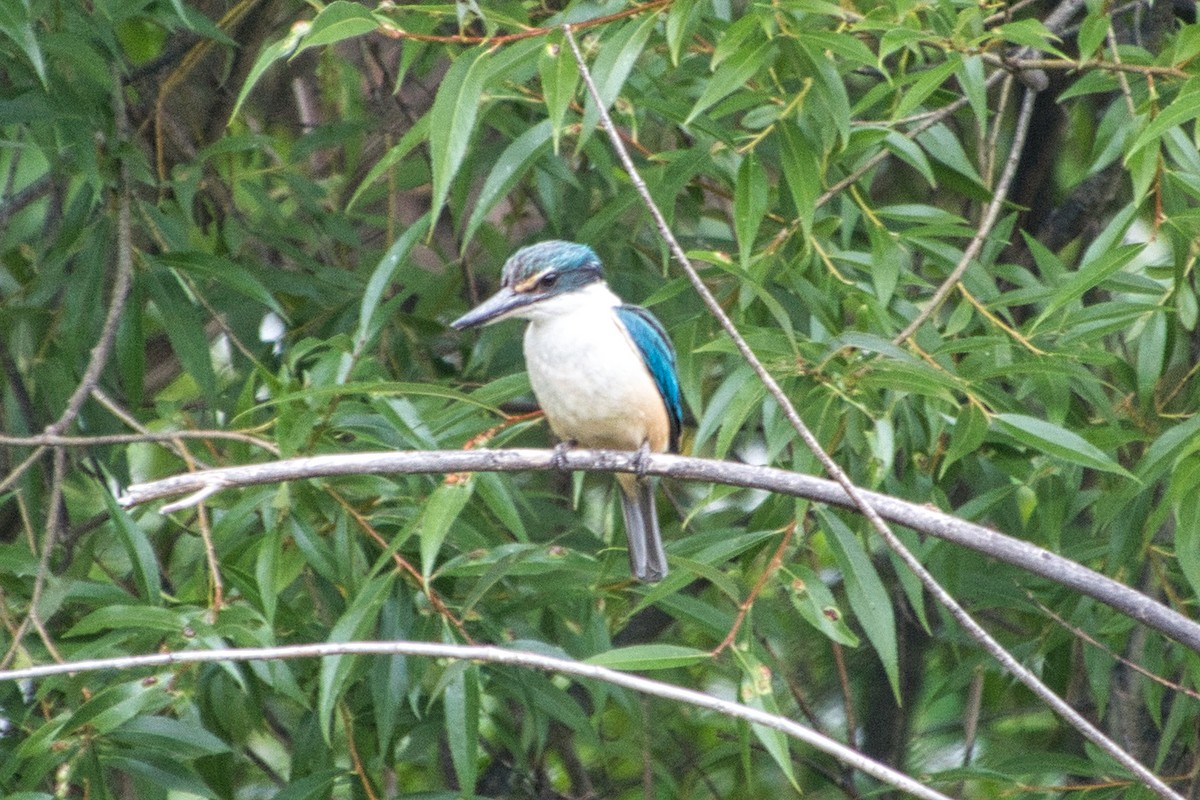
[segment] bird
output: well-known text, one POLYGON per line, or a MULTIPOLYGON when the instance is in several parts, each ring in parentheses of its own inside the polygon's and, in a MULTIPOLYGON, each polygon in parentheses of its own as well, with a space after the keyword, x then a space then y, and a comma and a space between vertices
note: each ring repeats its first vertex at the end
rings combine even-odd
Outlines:
MULTIPOLYGON (((625 303, 608 287, 600 259, 590 246, 552 239, 518 249, 503 266, 499 291, 450 324, 459 331, 514 318, 526 320, 523 351, 532 389, 554 435, 559 439, 558 456, 569 446, 637 452, 642 459, 649 452, 678 452, 683 414, 674 347, 660 321, 647 309, 625 303)), ((632 576, 643 582, 658 582, 669 573, 656 514, 654 484, 642 474, 617 474, 632 576)))

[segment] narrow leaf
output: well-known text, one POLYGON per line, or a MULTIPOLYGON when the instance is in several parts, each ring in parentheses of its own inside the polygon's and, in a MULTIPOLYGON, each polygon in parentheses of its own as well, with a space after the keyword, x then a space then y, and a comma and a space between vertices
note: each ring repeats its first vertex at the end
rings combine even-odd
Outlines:
POLYGON ((706 81, 704 90, 690 111, 683 124, 688 125, 701 113, 720 100, 741 87, 773 57, 774 45, 770 40, 760 42, 757 47, 751 47, 749 43, 737 49, 729 58, 722 62, 713 75, 706 81))
POLYGON ((676 645, 662 644, 647 644, 616 648, 599 653, 586 659, 587 663, 623 671, 643 671, 675 668, 711 660, 711 653, 694 648, 676 645))
POLYGON ((368 33, 379 27, 379 22, 364 5, 346 0, 335 0, 322 9, 313 20, 309 29, 301 41, 296 51, 298 53, 311 47, 330 45, 341 41, 368 33))
POLYGON ((419 533, 423 575, 427 578, 431 575, 440 549, 451 527, 473 492, 475 478, 471 476, 464 480, 448 481, 440 485, 425 503, 419 522, 419 533))
POLYGON ((1143 148, 1161 138, 1168 129, 1179 126, 1200 116, 1200 77, 1194 77, 1185 83, 1173 101, 1159 112, 1137 137, 1129 148, 1125 157, 1127 162, 1143 148))
POLYGON ((846 646, 855 647, 859 646, 859 639, 845 622, 845 617, 832 593, 816 573, 803 564, 794 564, 789 570, 794 576, 789 586, 789 594, 793 605, 802 618, 828 638, 846 646))
MULTIPOLYGON (((743 702, 748 706, 773 715, 780 715, 781 713, 773 691, 771 671, 768 667, 762 664, 749 652, 740 657, 743 674, 742 684, 740 691, 743 702)), ((799 795, 800 791, 795 775, 787 737, 781 730, 752 723, 751 729, 799 795)))
POLYGON ((976 404, 968 403, 960 411, 951 434, 950 442, 940 469, 939 476, 944 475, 946 470, 957 461, 963 457, 978 450, 985 438, 989 422, 984 412, 976 404))
MULTIPOLYGON (((374 269, 364 291, 360 305, 358 326, 355 335, 353 352, 356 356, 364 351, 368 341, 376 332, 375 315, 382 302, 384 293, 391 284, 398 269, 404 263, 420 235, 425 230, 426 217, 423 215, 410 226, 389 248, 374 269)), ((340 385, 346 382, 353 361, 347 355, 340 366, 336 383, 340 385)))
POLYGON ((1144 244, 1134 243, 1120 246, 1103 253, 1097 258, 1082 264, 1076 272, 1072 273, 1069 279, 1054 292, 1043 311, 1031 327, 1034 331, 1050 316, 1069 303, 1081 297, 1089 290, 1101 284, 1109 277, 1129 264, 1136 255, 1144 249, 1144 244))
POLYGON ((817 512, 828 535, 827 540, 843 574, 848 599, 854 613, 881 661, 897 702, 900 703, 898 649, 895 619, 890 597, 869 556, 853 532, 835 515, 824 509, 818 509, 817 512))
POLYGON ((476 201, 462 238, 461 247, 465 250, 479 226, 500 200, 505 197, 549 147, 553 130, 551 120, 545 120, 526 131, 510 143, 493 166, 476 201))
POLYGON ((230 115, 227 125, 237 116, 242 105, 250 93, 265 73, 275 62, 286 58, 294 52, 302 36, 308 29, 307 23, 298 23, 287 37, 265 47, 255 61, 242 85, 230 115))
POLYGON ((1105 453, 1078 434, 1047 421, 1020 414, 1002 413, 992 416, 999 428, 1024 444, 1046 454, 1075 464, 1132 478, 1131 474, 1105 453))
POLYGON ((791 123, 781 123, 777 128, 780 138, 783 173, 793 200, 805 237, 810 235, 818 195, 821 188, 821 175, 818 158, 815 150, 798 127, 791 123))
POLYGON ((551 127, 553 148, 556 155, 559 151, 560 139, 570 102, 575 98, 580 76, 578 65, 568 47, 560 45, 547 45, 540 59, 538 65, 543 94, 543 101, 547 110, 548 121, 551 127))
POLYGON ((117 504, 115 499, 109 491, 104 490, 102 494, 111 519, 133 567, 134 578, 140 593, 147 602, 161 605, 161 582, 158 562, 154 550, 145 534, 124 509, 117 504))
POLYGON ((489 49, 481 46, 460 55, 449 69, 442 81, 429 115, 431 136, 429 140, 430 146, 433 196, 431 205, 430 232, 437 219, 449 193, 450 184, 465 158, 469 142, 474 131, 479 104, 487 76, 490 57, 489 49))
POLYGON ((739 250, 739 257, 742 268, 747 269, 759 227, 768 209, 769 191, 768 178, 766 173, 755 154, 751 151, 743 159, 738 171, 734 200, 734 218, 739 250))
MULTIPOLYGON (((327 639, 331 642, 344 642, 362 638, 373 626, 395 579, 395 574, 390 572, 375 577, 364 584, 354 597, 351 605, 333 627, 327 639)), ((321 658, 317 711, 322 733, 328 741, 331 734, 334 708, 347 688, 355 660, 354 656, 333 655, 321 658)))
MULTIPOLYGON (((657 14, 645 14, 626 23, 610 38, 604 42, 595 61, 590 70, 604 109, 610 108, 618 96, 657 22, 657 14)), ((599 120, 599 111, 589 91, 576 152, 580 152, 599 120)))
POLYGON ((428 138, 430 117, 428 113, 418 119, 401 138, 399 142, 388 150, 370 169, 346 205, 348 210, 354 207, 364 192, 414 149, 418 145, 428 138))
POLYGON ((477 666, 466 662, 458 662, 449 669, 455 674, 446 686, 443 696, 446 734, 454 770, 460 786, 467 796, 476 783, 479 727, 479 675, 477 666))

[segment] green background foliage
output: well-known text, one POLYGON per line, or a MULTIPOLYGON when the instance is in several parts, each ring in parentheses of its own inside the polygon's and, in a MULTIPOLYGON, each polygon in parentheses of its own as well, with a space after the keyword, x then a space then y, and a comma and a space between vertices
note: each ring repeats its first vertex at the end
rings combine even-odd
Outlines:
MULTIPOLYGON (((672 575, 655 587, 630 584, 611 479, 591 475, 351 476, 237 490, 170 516, 115 505, 116 486, 199 468, 322 453, 547 445, 523 372, 515 322, 460 337, 445 324, 496 286, 501 262, 519 245, 550 237, 588 242, 600 253, 615 291, 662 318, 677 347, 690 453, 814 472, 817 464, 677 270, 611 148, 558 25, 573 22, 593 77, 654 196, 709 286, 828 450, 859 485, 937 507, 1068 556, 1195 617, 1200 577, 1200 432, 1196 278, 1200 206, 1200 28, 1165 5, 1083 3, 1051 31, 1053 4, 680 0, 648 2, 397 4, 25 1, 0 7, 0 468, 0 637, 6 666, 173 650, 380 638, 495 643, 634 669, 799 719, 947 792, 967 797, 1133 796, 1127 777, 997 668, 926 596, 855 515, 751 490, 672 484, 660 504, 672 575), (110 340, 102 334, 123 252, 132 256, 131 287, 110 340), (69 402, 91 361, 103 368, 75 415, 69 402), (141 434, 144 442, 38 439, 46 431, 78 437, 141 434), (165 440, 154 433, 219 430, 246 435, 165 440), (965 271, 936 308, 929 299, 965 258, 965 271), (997 190, 1007 196, 993 227, 980 223, 997 190), (1041 81, 1024 137, 1018 110, 1041 81)), ((395 657, 336 657, 84 674, 0 686, 0 793, 16 797, 584 797, 862 796, 876 784, 774 734, 660 700, 514 668, 395 657)), ((899 531, 930 569, 1020 660, 1185 795, 1197 777, 1197 655, 1089 599, 969 551, 899 531)))

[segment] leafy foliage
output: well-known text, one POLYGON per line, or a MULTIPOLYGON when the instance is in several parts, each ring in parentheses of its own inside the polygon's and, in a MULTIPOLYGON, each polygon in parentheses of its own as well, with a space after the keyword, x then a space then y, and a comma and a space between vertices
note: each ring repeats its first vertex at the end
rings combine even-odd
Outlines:
MULTIPOLYGON (((1131 797, 1126 778, 973 647, 854 516, 751 490, 673 485, 662 515, 673 574, 659 586, 631 586, 609 479, 555 475, 353 476, 218 494, 198 513, 123 512, 113 486, 196 468, 350 450, 543 446, 513 324, 460 338, 445 324, 496 283, 501 261, 518 245, 550 236, 592 243, 620 295, 652 307, 677 344, 689 452, 813 471, 817 465, 678 272, 609 146, 559 25, 573 23, 596 83, 653 194, 712 289, 826 447, 860 485, 955 512, 1083 562, 1193 616, 1200 575, 1198 316, 1200 25, 1172 18, 1170 4, 1134 4, 1113 15, 1093 2, 1065 25, 1047 10, 958 3, 658 0, 644 4, 502 2, 413 5, 157 2, 74 4, 32 0, 0 6, 0 430, 0 574, 6 666, 173 650, 378 638, 494 642, 641 671, 803 720, 953 794, 1031 796, 1075 786, 1093 796, 1131 797), (131 291, 113 298, 123 252, 132 258, 131 291), (1022 140, 1022 97, 1045 82, 1022 140)), ((606 687, 506 668, 399 657, 336 657, 74 675, 0 687, 0 788, 6 796, 279 797, 490 796, 860 796, 874 786, 768 732, 606 687)), ((1072 592, 954 547, 901 532, 928 567, 1009 649, 1161 776, 1194 776, 1200 725, 1195 654, 1072 592)))

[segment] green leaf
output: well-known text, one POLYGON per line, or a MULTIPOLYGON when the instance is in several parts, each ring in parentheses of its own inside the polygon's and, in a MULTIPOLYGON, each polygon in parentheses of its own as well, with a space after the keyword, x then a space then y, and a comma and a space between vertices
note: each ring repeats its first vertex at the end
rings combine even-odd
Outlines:
POLYGON ((951 434, 950 442, 939 471, 939 477, 944 476, 947 469, 961 458, 978 450, 983 444, 988 428, 988 420, 986 414, 975 403, 968 403, 960 411, 951 434))
POLYGON ((75 731, 87 724, 94 734, 104 735, 142 714, 153 713, 172 703, 172 693, 169 689, 173 679, 169 672, 164 674, 109 686, 98 692, 80 706, 70 717, 64 727, 66 734, 75 731))
POLYGON ((498 202, 507 195, 543 154, 549 149, 552 130, 551 121, 545 120, 523 133, 508 145, 492 168, 477 199, 463 234, 461 247, 464 251, 472 240, 476 231, 498 202))
MULTIPOLYGON (((751 652, 739 653, 738 658, 743 674, 740 690, 742 701, 748 706, 779 717, 781 713, 774 694, 771 678, 771 670, 759 662, 751 652)), ((779 729, 751 723, 751 729, 799 795, 801 791, 794 772, 788 737, 779 729)))
MULTIPOLYGON (((359 311, 359 321, 355 334, 352 352, 356 357, 365 351, 368 342, 377 332, 376 314, 383 300, 384 293, 390 286, 397 271, 404 263, 425 228, 427 216, 423 215, 410 226, 389 248, 374 269, 363 293, 359 311)), ((344 384, 348 378, 354 361, 347 355, 342 360, 336 380, 336 384, 344 384)))
POLYGON ((690 32, 694 31, 697 22, 703 5, 699 0, 675 0, 669 5, 665 29, 665 37, 667 41, 672 65, 678 67, 680 59, 680 53, 690 32))
POLYGON ((1111 14, 1090 12, 1081 24, 1077 38, 1078 58, 1082 61, 1090 59, 1104 42, 1110 28, 1111 14))
POLYGON ((0 32, 13 41, 30 62, 43 88, 49 91, 45 60, 40 43, 35 32, 28 0, 23 3, 16 0, 0 3, 0 32))
POLYGON ((987 124, 990 116, 987 100, 986 74, 981 56, 976 55, 964 58, 955 73, 956 77, 968 99, 973 113, 980 124, 987 124))
POLYGON ((738 171, 734 200, 734 218, 739 250, 739 258, 742 269, 747 269, 753 249, 757 232, 768 209, 769 191, 768 176, 754 153, 750 151, 743 159, 738 171))
POLYGON ((748 43, 738 48, 716 68, 715 73, 705 83, 705 88, 682 124, 686 127, 701 113, 734 91, 740 88, 767 63, 774 57, 775 46, 773 42, 766 40, 751 48, 748 43))
MULTIPOLYGON (((657 22, 657 15, 651 13, 630 20, 608 39, 604 40, 590 72, 604 108, 609 109, 617 98, 657 22)), ((576 147, 576 153, 580 152, 599 121, 599 111, 594 99, 589 91, 579 137, 576 147)))
POLYGON ((169 634, 182 635, 186 624, 180 612, 158 606, 114 604, 99 607, 74 624, 65 634, 70 637, 83 637, 106 631, 135 629, 146 631, 156 631, 169 634))
MULTIPOLYGON (((332 628, 327 638, 328 642, 344 642, 362 639, 372 629, 395 580, 395 572, 389 572, 372 578, 359 588, 350 606, 332 628)), ((344 655, 334 655, 321 658, 317 705, 317 712, 320 728, 327 741, 332 733, 333 714, 339 700, 349 686, 356 657, 344 655)))
POLYGON ((937 181, 931 165, 923 149, 912 139, 895 131, 889 131, 884 140, 885 147, 894 155, 919 172, 931 188, 937 188, 937 181))
POLYGON ((1155 391, 1163 374, 1168 342, 1168 333, 1167 314, 1165 309, 1150 315, 1137 341, 1136 371, 1138 398, 1143 408, 1148 410, 1152 407, 1155 396, 1155 391))
POLYGON ((842 571, 849 604, 881 661, 898 704, 902 701, 899 686, 898 648, 895 619, 890 596, 867 553, 853 532, 834 514, 825 509, 818 508, 817 513, 828 536, 827 541, 842 571))
POLYGON ((793 200, 802 229, 806 238, 810 236, 816 207, 816 201, 821 189, 821 172, 816 151, 798 127, 789 122, 783 122, 777 126, 781 148, 782 168, 784 176, 793 200))
POLYGON ((1083 296, 1086 292, 1102 283, 1109 277, 1126 266, 1144 249, 1145 245, 1138 243, 1118 246, 1102 253, 1095 259, 1082 263, 1063 285, 1057 288, 1047 303, 1046 307, 1030 327, 1030 331, 1035 331, 1049 317, 1069 303, 1083 296))
POLYGON ((993 420, 999 428, 1020 442, 1042 453, 1082 466, 1133 478, 1131 474, 1105 453, 1078 434, 1047 421, 1025 415, 1009 413, 993 414, 993 420))
POLYGON ((348 0, 335 0, 322 8, 313 20, 309 29, 300 42, 296 54, 311 47, 328 45, 372 32, 379 27, 379 22, 365 6, 348 0))
POLYGON ((265 47, 255 61, 242 85, 226 125, 231 124, 233 119, 237 117, 241 107, 250 93, 265 73, 275 62, 286 58, 294 52, 300 40, 307 29, 307 23, 295 26, 288 36, 265 47))
POLYGON ((893 119, 902 119, 909 116, 920 107, 928 97, 950 78, 961 65, 961 59, 956 55, 949 55, 947 60, 922 72, 907 90, 893 112, 893 119))
POLYGON ((427 578, 431 575, 441 547, 451 527, 472 495, 475 479, 473 475, 461 480, 448 480, 440 485, 425 503, 418 523, 423 575, 427 578))
POLYGON ((354 207, 364 192, 391 169, 429 136, 430 114, 426 113, 410 126, 397 144, 389 149, 370 169, 357 188, 347 204, 347 210, 354 207))
POLYGON ((202 252, 173 252, 156 256, 154 260, 167 266, 195 276, 214 280, 224 287, 234 291, 258 303, 274 312, 283 320, 288 320, 288 314, 266 287, 244 266, 224 257, 202 252))
POLYGON ((1167 429, 1152 442, 1136 469, 1136 475, 1143 483, 1150 484, 1162 477, 1164 473, 1173 468, 1176 461, 1200 449, 1200 413, 1182 422, 1167 429))
POLYGON ((199 726, 166 716, 144 716, 131 719, 113 732, 112 738, 129 746, 166 751, 181 760, 190 760, 199 757, 229 752, 230 746, 212 733, 199 726))
POLYGON ((539 60, 538 65, 543 94, 543 101, 547 110, 548 121, 551 127, 553 148, 555 155, 559 152, 561 135, 564 127, 567 112, 576 94, 580 77, 578 65, 568 45, 561 44, 547 45, 539 60))
POLYGON ((1003 24, 994 29, 994 33, 1012 44, 1028 47, 1040 51, 1050 52, 1061 57, 1067 58, 1060 50, 1053 46, 1052 42, 1061 40, 1040 20, 1033 18, 1026 18, 1003 24))
POLYGON ((331 796, 331 792, 334 787, 346 780, 346 769, 335 767, 322 770, 289 780, 286 786, 272 796, 272 800, 323 800, 331 796))
POLYGON ((460 661, 451 665, 448 671, 453 675, 446 684, 443 695, 446 736, 455 773, 460 787, 472 787, 476 785, 479 727, 479 702, 480 692, 478 667, 468 662, 460 661))
POLYGON ((1171 495, 1176 498, 1173 509, 1176 522, 1175 539, 1175 552, 1180 568, 1194 593, 1200 595, 1200 459, 1193 454, 1182 462, 1171 478, 1171 495))
POLYGON ((645 671, 677 668, 711 660, 712 656, 710 652, 680 645, 660 644, 647 644, 616 648, 598 653, 586 659, 586 663, 622 671, 645 671))
POLYGON ((111 493, 106 490, 102 493, 110 517, 121 541, 125 548, 133 568, 134 580, 143 598, 148 602, 154 604, 161 604, 162 589, 158 561, 153 548, 145 534, 124 509, 119 506, 111 493))
POLYGON ((151 298, 159 310, 164 324, 165 332, 173 350, 187 372, 197 383, 206 397, 215 402, 217 391, 216 380, 209 343, 205 333, 205 321, 181 286, 178 278, 165 269, 155 269, 145 277, 151 298))
POLYGON ((984 183, 974 164, 968 156, 958 136, 943 123, 930 127, 916 138, 926 153, 933 159, 972 181, 976 186, 983 187, 984 183))
POLYGON ((802 618, 828 638, 846 646, 855 647, 859 646, 859 639, 845 622, 845 617, 832 593, 816 573, 803 564, 792 564, 788 571, 794 576, 788 587, 792 603, 802 618))
POLYGON ((463 163, 475 126, 479 106, 492 58, 490 48, 482 46, 458 55, 442 80, 429 115, 430 136, 429 140, 431 163, 433 196, 430 211, 430 235, 446 201, 451 183, 463 163))
POLYGON ((1185 83, 1173 101, 1159 112, 1146 126, 1126 151, 1125 159, 1127 164, 1142 149, 1162 138, 1168 129, 1176 127, 1200 117, 1200 77, 1193 77, 1185 83))

